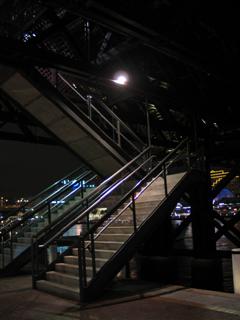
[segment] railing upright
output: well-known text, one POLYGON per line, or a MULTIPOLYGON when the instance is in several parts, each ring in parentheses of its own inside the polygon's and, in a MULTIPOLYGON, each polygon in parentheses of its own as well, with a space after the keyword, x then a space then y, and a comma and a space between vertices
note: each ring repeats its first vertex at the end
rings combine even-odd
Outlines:
POLYGON ((164 186, 165 195, 167 198, 168 194, 167 181, 166 163, 164 162, 162 167, 163 171, 164 186))
POLYGON ((90 234, 91 244, 91 251, 92 265, 92 269, 93 277, 95 277, 96 273, 96 263, 95 250, 94 235, 93 233, 90 234))
POLYGON ((138 231, 137 230, 137 227, 136 214, 135 197, 135 193, 133 193, 132 198, 132 206, 133 220, 134 232, 138 231))

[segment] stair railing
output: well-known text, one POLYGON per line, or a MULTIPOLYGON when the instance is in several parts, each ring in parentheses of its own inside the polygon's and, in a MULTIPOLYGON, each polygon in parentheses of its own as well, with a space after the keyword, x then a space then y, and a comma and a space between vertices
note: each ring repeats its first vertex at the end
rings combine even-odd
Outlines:
MULTIPOLYGON (((97 176, 89 170, 73 177, 75 178, 70 181, 66 185, 55 192, 53 192, 50 196, 39 202, 38 206, 34 206, 34 208, 24 213, 24 215, 16 220, 15 224, 8 225, 2 228, 0 232, 0 238, 1 242, 0 251, 0 256, 2 256, 2 264, 0 267, 4 268, 6 266, 4 260, 6 249, 10 249, 10 262, 14 259, 13 248, 13 243, 30 228, 35 225, 39 222, 45 222, 44 218, 47 218, 47 225, 51 225, 53 221, 52 220, 53 214, 63 206, 68 200, 73 198, 77 193, 83 200, 86 189, 86 186, 97 178, 97 176)), ((71 206, 71 210, 73 209, 71 206)))
MULTIPOLYGON (((70 173, 55 182, 51 185, 46 188, 33 197, 26 203, 25 203, 17 208, 16 210, 12 212, 11 216, 15 216, 19 214, 17 213, 22 213, 26 212, 30 210, 32 211, 37 209, 39 205, 45 201, 50 197, 51 197, 54 192, 57 192, 67 187, 65 186, 68 185, 76 175, 78 173, 83 171, 84 170, 86 171, 85 167, 81 166, 81 167, 74 170, 70 173)), ((0 226, 0 232, 2 228, 2 227, 6 227, 4 222, 2 226, 0 226)))
POLYGON ((79 113, 84 115, 93 123, 98 127, 98 130, 102 131, 112 142, 124 151, 129 153, 133 156, 137 155, 144 149, 146 144, 135 134, 133 130, 126 125, 102 100, 97 98, 94 94, 88 94, 82 93, 78 85, 79 79, 74 79, 74 75, 67 75, 68 79, 61 73, 57 72, 59 71, 43 68, 37 68, 38 72, 46 78, 66 99, 70 101, 75 108, 73 111, 78 115, 79 113), (54 71, 55 84, 52 81, 51 75, 54 71))
MULTIPOLYGON (((187 153, 188 140, 185 139, 170 153, 161 161, 156 164, 152 165, 155 161, 153 156, 146 157, 144 151, 141 164, 138 157, 138 163, 132 171, 120 179, 117 179, 111 187, 108 187, 106 192, 101 193, 100 197, 86 209, 80 212, 72 221, 68 223, 60 230, 53 230, 53 236, 46 241, 39 240, 35 241, 32 248, 33 256, 33 281, 35 286, 37 280, 41 277, 42 274, 52 267, 47 262, 48 250, 54 243, 55 247, 61 240, 64 233, 77 223, 84 223, 92 211, 97 208, 111 195, 127 184, 135 177, 134 183, 127 188, 119 200, 107 209, 103 216, 97 221, 90 224, 88 228, 82 229, 81 233, 72 238, 73 243, 68 243, 70 247, 74 245, 78 247, 79 271, 80 300, 84 299, 85 290, 89 283, 89 271, 86 264, 86 249, 91 256, 91 269, 92 279, 97 275, 95 252, 95 240, 100 236, 102 228, 106 228, 130 207, 132 211, 132 216, 133 234, 137 229, 137 216, 136 201, 138 197, 145 190, 158 178, 162 176, 164 183, 164 188, 166 192, 166 196, 168 196, 168 190, 167 186, 168 182, 167 172, 172 165, 181 160, 188 164, 191 162, 187 153), (143 174, 142 168, 148 166, 149 170, 143 174), (39 257, 45 257, 40 260, 39 257)), ((62 255, 57 255, 57 260, 62 259, 62 255)), ((108 179, 111 181, 111 177, 108 179)))

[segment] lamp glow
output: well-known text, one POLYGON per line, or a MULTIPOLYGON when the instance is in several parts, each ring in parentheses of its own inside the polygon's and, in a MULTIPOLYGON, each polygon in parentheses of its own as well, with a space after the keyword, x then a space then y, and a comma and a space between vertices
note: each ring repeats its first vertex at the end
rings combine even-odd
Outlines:
POLYGON ((127 73, 123 72, 120 72, 116 73, 113 80, 112 81, 118 84, 122 85, 126 85, 128 81, 129 78, 128 77, 127 73))

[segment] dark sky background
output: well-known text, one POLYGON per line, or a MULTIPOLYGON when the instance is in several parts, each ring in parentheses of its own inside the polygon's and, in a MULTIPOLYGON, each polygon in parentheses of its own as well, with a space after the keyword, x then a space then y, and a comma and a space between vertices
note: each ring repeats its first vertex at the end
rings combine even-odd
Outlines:
POLYGON ((0 195, 6 196, 10 198, 27 197, 27 198, 33 196, 52 183, 81 165, 80 160, 75 157, 72 153, 63 147, 59 146, 51 146, 19 142, 0 140, 0 195))

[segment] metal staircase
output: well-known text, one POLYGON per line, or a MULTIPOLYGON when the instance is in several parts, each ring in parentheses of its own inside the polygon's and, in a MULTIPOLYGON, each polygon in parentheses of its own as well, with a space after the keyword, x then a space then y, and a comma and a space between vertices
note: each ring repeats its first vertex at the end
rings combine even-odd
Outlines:
POLYGON ((189 165, 187 141, 185 140, 178 145, 173 151, 160 161, 149 154, 149 148, 144 151, 100 185, 91 195, 93 204, 82 209, 74 219, 68 220, 63 226, 52 230, 52 237, 45 241, 40 237, 34 240, 33 248, 33 283, 35 288, 68 298, 80 300, 81 302, 91 300, 99 296, 106 286, 133 256, 142 242, 154 231, 165 216, 171 213, 180 197, 189 185, 193 174, 189 165), (87 228, 78 235, 72 239, 62 254, 57 254, 57 248, 64 245, 64 233, 77 223, 86 221, 93 209, 106 205, 106 199, 113 194, 120 194, 122 198, 106 208, 102 217, 97 221, 89 222, 87 228), (176 166, 180 162, 184 172, 176 172, 176 166), (49 255, 50 250, 55 250, 55 257, 54 262, 49 255))
POLYGON ((53 184, 33 198, 30 202, 26 204, 17 210, 16 214, 3 222, 0 227, 0 237, 1 241, 0 250, 0 273, 11 273, 16 271, 30 260, 30 256, 31 238, 45 228, 47 228, 56 223, 74 209, 92 190, 96 181, 97 177, 92 171, 82 166, 53 184))
POLYGON ((80 80, 75 76, 66 75, 54 69, 34 68, 28 70, 22 71, 17 70, 7 67, 0 66, 1 73, 0 78, 0 89, 15 100, 24 111, 31 114, 34 118, 38 120, 43 126, 63 143, 76 155, 85 163, 96 172, 103 176, 109 176, 134 157, 144 149, 144 144, 141 140, 104 102, 93 93, 85 92, 82 88, 80 80))

